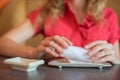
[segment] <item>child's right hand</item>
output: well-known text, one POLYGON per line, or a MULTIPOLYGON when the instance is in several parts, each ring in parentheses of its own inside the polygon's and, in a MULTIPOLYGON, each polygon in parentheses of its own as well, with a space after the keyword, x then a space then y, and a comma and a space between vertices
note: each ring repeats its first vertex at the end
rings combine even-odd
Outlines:
POLYGON ((55 57, 58 57, 60 53, 61 54, 63 51, 63 49, 65 49, 72 45, 72 42, 67 39, 68 38, 58 36, 56 35, 57 36, 48 37, 43 40, 38 47, 38 51, 42 53, 46 53, 50 54, 55 57))

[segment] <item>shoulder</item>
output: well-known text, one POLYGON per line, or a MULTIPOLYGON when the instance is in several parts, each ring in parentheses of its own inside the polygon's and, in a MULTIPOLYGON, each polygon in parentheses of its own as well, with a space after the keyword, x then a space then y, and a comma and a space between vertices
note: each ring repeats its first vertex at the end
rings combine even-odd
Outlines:
POLYGON ((28 13, 27 17, 30 21, 33 25, 35 21, 39 14, 41 13, 42 9, 43 8, 38 8, 36 9, 35 9, 29 13, 28 13))
POLYGON ((117 19, 117 15, 115 11, 112 9, 108 7, 105 7, 103 11, 103 16, 105 19, 112 20, 117 19))
POLYGON ((36 16, 41 12, 42 8, 39 8, 35 9, 28 14, 29 17, 35 17, 36 16))

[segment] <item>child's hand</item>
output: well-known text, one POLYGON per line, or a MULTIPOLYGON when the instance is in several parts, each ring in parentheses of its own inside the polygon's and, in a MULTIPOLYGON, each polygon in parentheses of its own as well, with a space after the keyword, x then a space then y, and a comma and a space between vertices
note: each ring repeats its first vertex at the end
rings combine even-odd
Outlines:
POLYGON ((100 63, 109 61, 113 63, 117 60, 116 55, 115 57, 115 52, 112 45, 110 44, 106 41, 95 41, 91 43, 85 46, 85 47, 88 51, 88 55, 92 57, 90 57, 91 61, 92 61, 96 63, 100 63))
POLYGON ((44 54, 44 52, 52 55, 53 56, 58 57, 60 53, 62 53, 64 48, 67 48, 73 44, 69 41, 69 40, 64 37, 56 36, 52 36, 54 37, 48 37, 44 39, 38 47, 39 52, 43 52, 44 54))

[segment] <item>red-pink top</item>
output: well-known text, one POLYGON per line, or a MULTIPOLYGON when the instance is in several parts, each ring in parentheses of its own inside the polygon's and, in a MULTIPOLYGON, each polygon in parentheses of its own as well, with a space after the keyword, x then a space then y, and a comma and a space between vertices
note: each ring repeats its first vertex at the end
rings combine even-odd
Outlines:
MULTIPOLYGON (((83 47, 87 44, 94 41, 99 40, 105 40, 112 44, 114 44, 119 38, 119 33, 118 20, 116 15, 115 12, 110 9, 106 7, 103 12, 102 14, 103 20, 101 21, 101 25, 100 23, 96 23, 92 21, 90 16, 86 16, 85 20, 84 18, 84 23, 82 24, 78 24, 73 13, 72 12, 67 5, 66 7, 65 5, 65 11, 63 17, 61 17, 55 21, 53 25, 50 27, 46 24, 45 23, 44 30, 42 31, 38 28, 36 28, 34 29, 35 33, 35 35, 39 33, 43 33, 45 37, 53 36, 56 35, 63 36, 67 38, 71 41, 72 41, 74 46, 78 46, 83 47)), ((28 17, 32 24, 36 21, 35 20, 36 16, 40 13, 40 9, 36 9, 38 10, 35 10, 31 13, 28 15, 28 17)))

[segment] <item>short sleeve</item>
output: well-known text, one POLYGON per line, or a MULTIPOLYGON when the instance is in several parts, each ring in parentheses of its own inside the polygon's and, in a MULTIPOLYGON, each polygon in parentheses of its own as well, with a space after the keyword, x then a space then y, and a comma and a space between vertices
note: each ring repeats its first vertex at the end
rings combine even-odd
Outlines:
POLYGON ((118 39, 119 41, 120 32, 119 28, 118 19, 116 13, 113 11, 110 18, 110 33, 111 31, 110 36, 108 42, 112 44, 114 44, 118 39))
POLYGON ((34 10, 28 14, 28 18, 31 22, 33 24, 34 23, 36 18, 39 13, 40 13, 41 9, 37 9, 35 10, 34 10))
MULTIPOLYGON (((28 14, 28 16, 27 16, 30 21, 32 25, 34 25, 36 19, 38 14, 41 12, 41 8, 37 9, 28 14)), ((34 35, 36 35, 40 33, 41 31, 39 27, 37 26, 32 26, 35 28, 33 28, 34 30, 34 35)))

